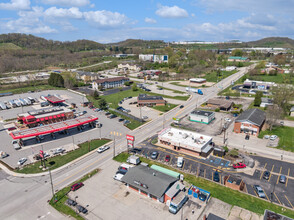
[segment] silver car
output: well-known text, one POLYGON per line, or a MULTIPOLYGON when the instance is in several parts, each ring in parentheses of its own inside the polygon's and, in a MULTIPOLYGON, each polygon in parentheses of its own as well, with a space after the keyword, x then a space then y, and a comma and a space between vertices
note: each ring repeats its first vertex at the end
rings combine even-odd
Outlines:
POLYGON ((284 183, 285 185, 286 181, 286 176, 285 175, 281 175, 279 181, 280 183, 284 183))
POLYGON ((257 194, 260 198, 265 198, 265 194, 262 188, 258 185, 254 185, 254 188, 257 194))

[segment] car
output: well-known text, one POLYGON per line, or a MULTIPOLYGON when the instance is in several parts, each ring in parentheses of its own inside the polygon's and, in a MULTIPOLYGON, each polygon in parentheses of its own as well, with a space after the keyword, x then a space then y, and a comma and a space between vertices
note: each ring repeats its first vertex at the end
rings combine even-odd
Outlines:
POLYGON ((229 118, 225 118, 226 123, 227 122, 231 122, 231 119, 229 118))
POLYGON ((246 168, 246 164, 239 162, 240 163, 233 164, 233 168, 235 169, 240 168, 246 168))
POLYGON ((137 153, 134 149, 130 149, 129 152, 132 153, 136 154, 137 153))
POLYGON ((250 135, 248 134, 246 134, 245 139, 245 140, 249 140, 250 139, 250 135))
POLYGON ((121 181, 121 180, 124 175, 125 174, 117 173, 116 174, 113 178, 115 180, 121 181))
POLYGON ((123 123, 125 125, 129 124, 131 122, 129 120, 125 120, 123 123))
POLYGON ((286 183, 286 176, 284 175, 280 175, 279 182, 282 183, 286 183))
POLYGON ((107 145, 104 146, 100 147, 97 149, 98 154, 99 153, 101 153, 111 148, 107 145))
POLYGON ((150 92, 152 90, 149 89, 145 89, 145 91, 150 92))
POLYGON ((96 122, 96 126, 97 128, 101 128, 102 127, 102 123, 98 122, 96 122))
POLYGON ((118 116, 114 114, 113 114, 112 115, 111 114, 109 118, 111 118, 109 119, 115 118, 118 116))
POLYGON ((133 148, 133 150, 137 152, 141 152, 142 150, 138 148, 133 148))
POLYGON ((265 198, 265 194, 262 188, 258 185, 254 185, 254 188, 258 196, 258 197, 263 198, 265 198))
POLYGON ((16 127, 10 127, 6 130, 11 131, 12 131, 16 129, 16 127))
POLYGON ((76 205, 76 207, 78 211, 84 213, 82 214, 86 214, 88 211, 86 208, 80 205, 76 205))
POLYGON ((116 173, 116 174, 120 174, 125 175, 126 174, 128 170, 123 168, 119 168, 119 169, 116 173))
POLYGON ((182 168, 183 167, 184 159, 183 157, 178 157, 177 162, 177 166, 178 168, 182 168))
POLYGON ((171 157, 169 156, 171 155, 166 155, 165 158, 165 162, 169 162, 171 157))
POLYGON ((198 195, 199 200, 204 201, 206 200, 207 196, 203 193, 199 193, 199 197, 198 195))
POLYGON ((180 105, 179 107, 180 109, 184 107, 184 105, 180 105))
POLYGON ((85 114, 88 112, 86 111, 81 112, 84 114, 85 114))
POLYGON ((65 149, 61 148, 57 148, 54 152, 53 150, 53 155, 61 154, 61 153, 65 152, 65 149))
POLYGON ((117 121, 121 122, 125 120, 126 119, 121 118, 117 121))
POLYGON ((83 186, 85 185, 81 182, 77 183, 76 183, 71 186, 71 191, 75 191, 82 187, 83 186))
POLYGON ((143 121, 144 120, 147 120, 148 118, 148 116, 142 116, 143 121))
POLYGON ((216 170, 213 175, 213 181, 216 182, 220 182, 220 179, 219 174, 216 170))
POLYGON ((19 165, 23 165, 27 160, 26 158, 23 158, 19 159, 19 160, 17 164, 19 165))
POLYGON ((264 139, 269 139, 271 137, 268 135, 264 135, 264 139))
POLYGON ((105 115, 107 116, 112 114, 110 112, 106 112, 105 115))
POLYGON ((160 87, 156 88, 159 90, 163 90, 164 89, 160 87))
POLYGON ((17 140, 13 140, 12 143, 13 146, 15 150, 17 150, 21 148, 21 147, 18 141, 17 140))
POLYGON ((279 137, 276 135, 271 135, 270 138, 271 141, 273 141, 277 139, 279 137))
POLYGON ((128 99, 131 99, 132 97, 133 96, 129 96, 128 99))
POLYGON ((66 202, 69 206, 76 206, 77 204, 77 202, 71 199, 67 199, 66 202))
POLYGON ((267 180, 268 180, 270 176, 270 172, 269 171, 265 171, 263 175, 263 178, 267 180))
POLYGON ((45 158, 50 157, 50 154, 46 152, 45 151, 43 155, 44 157, 45 158))
POLYGON ((156 159, 158 156, 158 152, 154 151, 153 151, 151 155, 152 160, 153 159, 156 159))

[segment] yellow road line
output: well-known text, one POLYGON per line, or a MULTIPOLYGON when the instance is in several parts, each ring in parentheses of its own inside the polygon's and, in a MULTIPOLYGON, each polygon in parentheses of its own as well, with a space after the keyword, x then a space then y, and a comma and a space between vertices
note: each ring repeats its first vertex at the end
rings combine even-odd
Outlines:
POLYGON ((264 171, 265 167, 266 169, 267 164, 266 162, 262 172, 261 173, 260 180, 262 178, 264 171))
POLYGON ((256 196, 259 197, 256 191, 255 192, 255 188, 251 185, 251 186, 253 189, 256 196))
POLYGON ((285 186, 287 187, 287 185, 289 177, 290 171, 290 167, 288 170, 288 173, 285 186))
POLYGON ((212 182, 213 180, 213 171, 212 173, 212 182))
POLYGON ((206 172, 206 169, 204 169, 204 179, 206 175, 205 176, 206 172))
POLYGON ((279 199, 275 193, 274 191, 273 193, 280 204, 281 206, 282 204, 279 199))
POLYGON ((280 170, 279 175, 278 175, 276 184, 278 184, 280 174, 281 174, 282 167, 280 167, 280 170))
POLYGON ((270 201, 266 193, 265 194, 265 190, 264 193, 268 201, 270 201))
POLYGON ((274 166, 273 164, 271 171, 268 181, 269 182, 271 178, 274 167, 274 166))
POLYGON ((294 208, 294 207, 287 197, 288 196, 284 195, 287 200, 291 206, 292 208, 293 210, 294 208))

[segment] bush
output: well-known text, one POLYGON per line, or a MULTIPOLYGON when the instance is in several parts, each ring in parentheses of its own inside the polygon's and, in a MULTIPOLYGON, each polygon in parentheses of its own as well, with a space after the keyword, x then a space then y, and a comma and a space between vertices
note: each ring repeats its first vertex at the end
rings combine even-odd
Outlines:
POLYGON ((230 151, 229 150, 227 146, 224 146, 223 148, 225 151, 226 152, 230 151))
POLYGON ((219 112, 220 110, 221 109, 217 108, 216 107, 215 112, 219 112))
POLYGON ((229 155, 233 157, 238 157, 239 154, 237 149, 235 148, 233 149, 229 152, 229 155))

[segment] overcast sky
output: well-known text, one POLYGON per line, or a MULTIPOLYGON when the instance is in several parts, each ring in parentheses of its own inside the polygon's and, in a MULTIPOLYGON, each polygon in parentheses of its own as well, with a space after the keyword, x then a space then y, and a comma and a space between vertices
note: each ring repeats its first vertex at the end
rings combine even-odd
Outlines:
POLYGON ((0 33, 22 33, 31 34, 49 39, 65 41, 70 41, 80 39, 88 39, 103 43, 116 42, 131 38, 136 39, 174 41, 192 40, 213 41, 221 41, 236 40, 247 41, 259 39, 265 37, 277 36, 294 38, 294 0, 178 0, 74 0, 0 0, 0 33))

